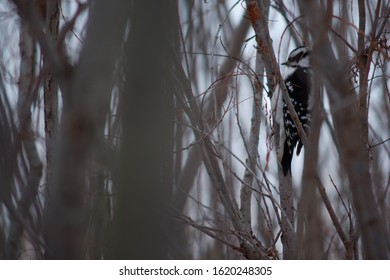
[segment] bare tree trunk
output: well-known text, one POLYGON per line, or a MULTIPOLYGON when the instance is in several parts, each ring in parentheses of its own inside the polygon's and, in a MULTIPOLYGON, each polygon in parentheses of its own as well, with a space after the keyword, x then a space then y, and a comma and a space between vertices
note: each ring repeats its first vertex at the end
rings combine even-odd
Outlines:
POLYGON ((148 1, 132 1, 131 8, 129 36, 127 44, 126 79, 126 86, 121 107, 121 112, 123 124, 123 136, 121 142, 121 149, 116 181, 118 192, 116 210, 114 218, 114 230, 112 238, 112 250, 110 258, 121 259, 165 259, 180 255, 180 252, 174 252, 175 233, 168 210, 173 190, 173 122, 174 118, 173 97, 173 86, 175 75, 174 61, 178 55, 178 39, 179 31, 177 5, 176 1, 148 1))
MULTIPOLYGON (((15 141, 16 137, 16 129, 13 120, 10 106, 7 94, 2 79, 0 79, 0 146, 1 150, 0 171, 0 183, 1 181, 0 203, 6 205, 11 199, 11 189, 14 184, 13 179, 14 179, 13 174, 17 156, 16 153, 15 141)), ((5 252, 7 231, 3 225, 5 220, 2 216, 0 231, 0 259, 5 259, 7 253, 5 252)), ((1 210, 0 213, 3 217, 5 211, 1 210)))
MULTIPOLYGON (((242 181, 243 182, 240 191, 240 212, 242 220, 243 226, 248 233, 252 231, 251 203, 252 197, 252 187, 256 174, 256 165, 258 158, 258 148, 260 127, 261 117, 261 108, 263 92, 263 85, 259 83, 257 79, 254 82, 253 90, 254 98, 252 106, 252 110, 251 127, 247 150, 248 156, 246 160, 246 164, 247 164, 242 181)), ((258 56, 256 66, 256 73, 264 73, 264 67, 259 55, 258 56)))
MULTIPOLYGON (((58 127, 58 84, 52 73, 47 73, 44 79, 44 102, 45 124, 45 133, 46 155, 46 185, 45 189, 47 194, 52 184, 53 168, 53 157, 57 131, 58 127)), ((47 0, 46 5, 46 25, 53 42, 57 41, 59 25, 60 2, 57 0, 47 0)))
POLYGON ((315 101, 313 105, 312 119, 309 137, 309 146, 305 148, 305 162, 302 180, 302 185, 301 196, 298 205, 297 216, 297 241, 296 239, 297 255, 297 259, 320 259, 324 258, 324 254, 323 219, 321 213, 321 201, 316 192, 316 165, 318 157, 318 146, 322 121, 320 106, 320 91, 319 80, 314 76, 313 90, 312 94, 315 101))

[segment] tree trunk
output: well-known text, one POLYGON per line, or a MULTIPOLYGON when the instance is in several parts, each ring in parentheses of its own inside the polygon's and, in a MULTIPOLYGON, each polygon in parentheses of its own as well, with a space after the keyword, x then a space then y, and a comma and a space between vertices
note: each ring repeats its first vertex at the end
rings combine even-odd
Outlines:
POLYGON ((174 114, 172 89, 175 72, 173 61, 178 54, 178 39, 179 31, 176 1, 148 1, 132 1, 129 36, 127 44, 126 83, 121 110, 123 125, 123 135, 121 141, 119 165, 117 171, 116 183, 118 191, 116 210, 114 218, 113 247, 110 258, 121 259, 164 259, 171 258, 177 254, 173 251, 174 237, 174 230, 169 213, 169 204, 173 191, 172 187, 173 171, 172 163, 173 155, 173 126, 174 114))

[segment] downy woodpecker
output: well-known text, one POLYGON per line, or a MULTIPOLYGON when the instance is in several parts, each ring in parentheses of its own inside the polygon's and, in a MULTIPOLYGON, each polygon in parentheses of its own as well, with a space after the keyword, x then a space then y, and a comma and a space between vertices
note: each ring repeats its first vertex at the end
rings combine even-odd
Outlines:
MULTIPOLYGON (((312 87, 311 83, 312 77, 310 65, 310 57, 311 51, 305 46, 300 46, 292 51, 289 55, 288 60, 281 64, 287 67, 286 72, 284 75, 284 82, 288 92, 288 94, 306 134, 309 132, 311 117, 310 113, 311 109, 311 104, 310 100, 312 87)), ((291 163, 295 147, 297 146, 296 154, 299 155, 303 145, 289 111, 280 93, 277 95, 279 96, 273 95, 273 109, 276 110, 276 115, 275 120, 280 124, 280 133, 278 154, 278 158, 281 164, 285 177, 290 169, 291 173, 291 163)))

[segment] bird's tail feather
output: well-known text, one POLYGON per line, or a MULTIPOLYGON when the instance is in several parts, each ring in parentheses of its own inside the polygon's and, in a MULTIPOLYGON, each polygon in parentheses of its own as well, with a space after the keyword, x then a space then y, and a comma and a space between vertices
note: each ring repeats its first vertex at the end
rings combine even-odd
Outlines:
POLYGON ((289 147, 288 146, 287 141, 285 141, 284 146, 283 156, 281 162, 282 169, 284 174, 285 177, 290 169, 290 173, 291 171, 291 163, 293 155, 293 151, 290 151, 289 147))

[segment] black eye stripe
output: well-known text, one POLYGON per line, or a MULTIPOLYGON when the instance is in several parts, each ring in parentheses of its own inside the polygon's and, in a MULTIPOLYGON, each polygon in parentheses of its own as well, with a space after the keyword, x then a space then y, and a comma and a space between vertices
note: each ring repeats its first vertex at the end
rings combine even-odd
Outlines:
POLYGON ((302 56, 301 58, 307 57, 310 53, 310 51, 306 51, 302 56))

